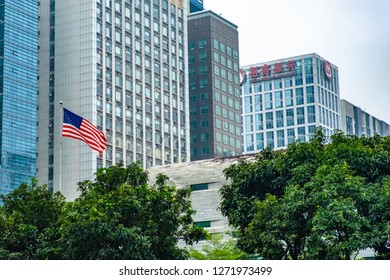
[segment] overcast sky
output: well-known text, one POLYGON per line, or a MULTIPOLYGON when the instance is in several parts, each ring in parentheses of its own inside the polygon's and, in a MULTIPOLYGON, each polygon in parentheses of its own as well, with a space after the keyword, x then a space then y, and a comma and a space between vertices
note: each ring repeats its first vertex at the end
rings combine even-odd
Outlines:
POLYGON ((390 123, 390 0, 238 0, 204 0, 204 8, 215 12, 238 26, 240 45, 240 65, 246 65, 315 52, 339 68, 340 96, 378 118, 390 123))

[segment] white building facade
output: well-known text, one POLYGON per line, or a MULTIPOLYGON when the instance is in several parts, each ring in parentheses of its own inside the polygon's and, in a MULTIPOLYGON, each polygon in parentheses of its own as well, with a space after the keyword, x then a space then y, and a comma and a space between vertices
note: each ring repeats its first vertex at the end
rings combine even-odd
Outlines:
POLYGON ((308 141, 318 126, 324 128, 327 138, 337 129, 341 129, 340 122, 340 101, 338 68, 317 54, 313 53, 305 55, 276 60, 242 67, 241 72, 241 82, 243 129, 243 154, 256 153, 269 146, 274 149, 281 149, 297 140, 302 141, 308 141))
POLYGON ((342 130, 348 135, 354 135, 359 137, 363 136, 367 137, 371 137, 377 134, 382 137, 389 136, 390 130, 389 124, 384 121, 379 119, 365 111, 359 107, 347 101, 348 100, 341 99, 341 117, 342 115, 341 124, 342 130))
POLYGON ((138 159, 144 168, 157 165, 185 162, 189 161, 189 125, 187 57, 187 1, 175 0, 71 0, 64 1, 40 0, 40 18, 39 57, 40 63, 37 162, 38 178, 41 184, 48 184, 50 190, 62 192, 68 200, 78 197, 77 183, 84 180, 92 179, 98 167, 105 167, 122 162, 126 165, 138 159), (108 147, 101 158, 83 142, 68 138, 60 139, 62 122, 59 101, 63 101, 64 107, 89 120, 105 133, 109 143, 108 147))

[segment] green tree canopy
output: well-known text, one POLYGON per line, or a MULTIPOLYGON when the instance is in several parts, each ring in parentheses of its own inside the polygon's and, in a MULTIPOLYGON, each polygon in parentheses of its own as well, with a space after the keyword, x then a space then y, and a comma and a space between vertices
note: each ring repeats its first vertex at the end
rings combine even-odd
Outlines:
POLYGON ((390 171, 390 139, 377 136, 370 138, 359 138, 338 133, 332 136, 331 144, 325 144, 325 138, 320 128, 313 139, 307 143, 293 143, 283 151, 265 150, 258 155, 255 161, 241 161, 225 170, 225 175, 230 181, 221 190, 222 201, 220 206, 222 213, 228 217, 229 223, 240 230, 238 246, 248 253, 256 253, 267 259, 349 259, 356 251, 370 247, 375 249, 377 258, 390 258, 389 203, 390 194, 388 186, 390 171))
POLYGON ((45 258, 48 252, 43 249, 48 242, 50 242, 54 232, 58 229, 58 220, 61 215, 64 204, 64 198, 60 193, 53 194, 47 190, 45 186, 38 186, 36 180, 32 180, 30 184, 21 184, 18 189, 11 192, 7 195, 2 195, 3 206, 0 207, 0 259, 36 259, 45 258))
POLYGON ((34 185, 24 185, 10 194, 3 197, 4 205, 0 211, 0 258, 39 259, 89 259, 93 260, 100 259, 188 259, 188 250, 178 247, 178 241, 183 240, 189 245, 204 237, 205 231, 201 228, 194 226, 192 216, 194 214, 189 197, 191 189, 178 189, 166 184, 167 177, 160 174, 155 185, 149 185, 147 173, 136 162, 126 167, 120 165, 107 168, 102 168, 97 171, 94 181, 85 181, 78 184, 82 195, 73 202, 65 202, 60 194, 51 195, 45 188, 34 185))

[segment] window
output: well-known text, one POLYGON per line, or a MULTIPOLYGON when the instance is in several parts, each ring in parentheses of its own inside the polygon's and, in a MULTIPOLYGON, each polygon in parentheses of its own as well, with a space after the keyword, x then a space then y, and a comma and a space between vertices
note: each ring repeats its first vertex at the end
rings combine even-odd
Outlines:
POLYGON ((310 86, 306 87, 306 101, 308 104, 313 103, 314 103, 314 88, 313 86, 310 86))
POLYGON ((200 123, 201 128, 205 128, 209 127, 209 121, 207 120, 201 120, 200 123))
POLYGON ((205 51, 201 51, 203 52, 199 52, 199 61, 203 61, 207 60, 207 52, 205 51))
POLYGON ((281 109, 280 111, 276 111, 276 127, 279 128, 284 126, 284 117, 283 112, 281 109))
POLYGON ((300 125, 305 123, 304 107, 300 107, 296 109, 297 115, 297 124, 300 125))
POLYGON ((289 128, 291 129, 287 129, 287 138, 288 144, 294 143, 295 141, 295 133, 294 128, 289 128))
POLYGON ((308 106, 307 109, 308 123, 314 123, 316 122, 315 111, 315 106, 308 106))
POLYGON ((203 106, 201 107, 200 108, 200 114, 208 114, 208 108, 209 110, 208 106, 203 106))
POLYGON ((256 114, 255 117, 255 128, 257 131, 262 130, 263 130, 263 114, 256 114))
POLYGON ((296 88, 295 92, 296 94, 296 105, 302 105, 304 102, 303 92, 303 88, 296 88))
POLYGON ((209 187, 208 183, 203 183, 199 184, 194 184, 190 185, 192 191, 194 191, 207 190, 209 187))
POLYGON ((273 112, 269 112, 267 113, 266 114, 266 129, 272 129, 274 127, 273 122, 273 112))
POLYGON ((264 85, 264 89, 265 91, 269 91, 272 90, 272 81, 266 81, 264 85))
POLYGON ((272 131, 270 131, 266 133, 267 139, 267 146, 271 148, 274 148, 274 132, 272 131))
POLYGON ((253 134, 250 134, 246 135, 246 151, 254 151, 254 138, 253 134))
POLYGON ((278 79, 279 80, 274 80, 274 88, 277 89, 281 89, 282 87, 282 80, 278 79))
POLYGON ((201 135, 201 142, 206 142, 210 140, 209 133, 207 132, 202 132, 201 135))
POLYGON ((262 95, 260 94, 258 95, 256 95, 254 96, 255 100, 255 112, 258 112, 262 111, 262 95))
POLYGON ((207 65, 200 65, 199 68, 199 73, 200 75, 205 74, 207 74, 208 70, 207 65))
POLYGON ((277 146, 279 147, 283 147, 285 146, 284 135, 284 130, 278 130, 277 133, 277 146))
POLYGON ((306 140, 305 131, 305 127, 298 127, 298 140, 299 140, 303 142, 306 140))
POLYGON ((266 93, 265 96, 265 108, 266 110, 271 109, 273 108, 272 103, 272 93, 266 93))
POLYGON ((283 107, 283 95, 282 91, 275 91, 275 108, 279 108, 283 107))
POLYGON ((211 227, 211 222, 209 221, 202 221, 198 222, 194 222, 194 225, 199 227, 206 228, 211 227))
POLYGON ((315 135, 316 127, 315 125, 310 125, 312 126, 308 126, 308 130, 309 138, 312 139, 313 139, 315 135))
POLYGON ((203 146, 202 149, 202 155, 209 155, 210 154, 210 150, 209 146, 203 146))
POLYGON ((249 115, 245 116, 245 124, 246 132, 252 132, 253 130, 253 117, 252 115, 249 115))
POLYGON ((292 78, 285 78, 284 83, 285 81, 285 88, 292 87, 293 86, 293 82, 292 78))
POLYGON ((251 113, 252 111, 252 98, 251 96, 247 96, 246 98, 245 96, 245 113, 251 113))
POLYGON ((218 40, 214 39, 213 42, 213 46, 216 50, 217 49, 219 48, 219 44, 218 40))
POLYGON ((264 149, 264 134, 262 133, 257 133, 256 136, 256 146, 257 150, 261 150, 264 149))
POLYGON ((292 109, 287 109, 286 112, 286 120, 287 126, 293 126, 294 124, 294 110, 292 109))
POLYGON ((294 102, 292 89, 287 89, 289 90, 285 90, 285 104, 286 102, 285 106, 287 107, 289 107, 293 106, 294 102))
POLYGON ((201 49, 206 47, 207 45, 207 39, 202 39, 198 41, 198 48, 201 49))

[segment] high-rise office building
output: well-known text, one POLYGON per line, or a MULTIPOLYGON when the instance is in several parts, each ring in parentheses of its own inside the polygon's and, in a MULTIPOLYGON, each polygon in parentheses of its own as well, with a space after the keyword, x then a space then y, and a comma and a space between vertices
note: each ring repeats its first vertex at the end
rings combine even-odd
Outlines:
POLYGON ((188 72, 186 60, 187 54, 187 1, 175 0, 71 0, 64 1, 40 0, 40 60, 39 105, 38 177, 41 183, 46 183, 55 191, 60 190, 69 200, 77 197, 77 182, 92 178, 98 167, 110 166, 122 162, 126 165, 135 161, 140 161, 143 167, 189 161, 188 72), (83 142, 71 139, 63 139, 61 145, 61 113, 59 101, 63 101, 64 107, 96 124, 105 134, 110 145, 101 157, 83 142))
POLYGON ((313 135, 317 127, 322 126, 328 139, 336 129, 341 129, 340 118, 340 101, 338 68, 317 54, 308 54, 300 56, 293 57, 246 66, 242 68, 241 72, 243 112, 243 138, 245 154, 258 152, 268 146, 275 149, 280 149, 297 140, 306 141, 313 135))
POLYGON ((341 113, 341 129, 348 135, 354 135, 360 137, 362 136, 371 137, 377 134, 383 137, 385 136, 389 136, 390 132, 389 124, 382 120, 381 120, 366 112, 362 109, 343 99, 342 98, 340 103, 341 113))
POLYGON ((29 182, 31 178, 36 177, 36 133, 37 111, 37 88, 38 66, 38 0, 0 0, 0 158, 0 194, 6 194, 19 186, 22 182, 29 182))
POLYGON ((239 155, 242 151, 241 120, 241 103, 239 79, 238 30, 237 26, 211 11, 192 12, 188 17, 188 53, 190 108, 191 160, 196 160, 239 155))

